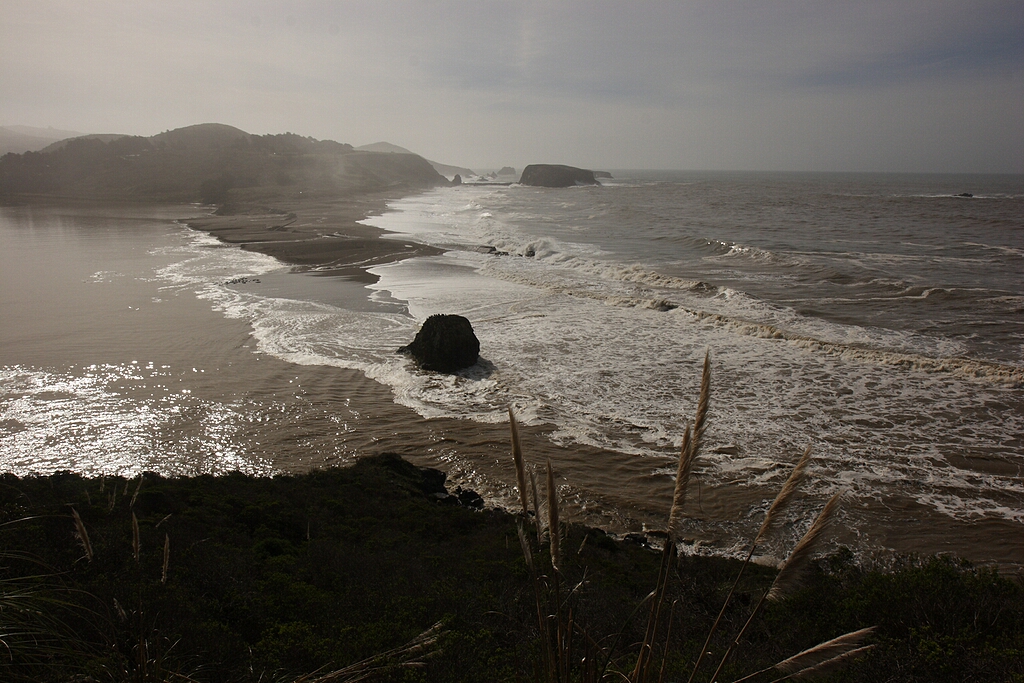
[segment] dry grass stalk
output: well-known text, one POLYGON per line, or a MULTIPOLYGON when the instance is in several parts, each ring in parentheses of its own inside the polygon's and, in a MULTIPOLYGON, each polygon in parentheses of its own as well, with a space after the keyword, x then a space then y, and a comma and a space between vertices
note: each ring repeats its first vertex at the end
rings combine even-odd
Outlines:
POLYGON ((695 452, 699 447, 700 442, 703 437, 706 427, 706 421, 709 408, 710 398, 710 352, 708 351, 705 356, 702 372, 701 387, 696 414, 694 422, 693 439, 693 443, 691 447, 695 452))
POLYGON ((772 683, 780 683, 787 680, 798 680, 813 676, 823 676, 846 664, 855 658, 867 652, 875 647, 874 645, 866 645, 835 656, 814 666, 803 669, 797 672, 774 680, 772 683))
POLYGON ((716 632, 744 573, 752 558, 758 543, 770 529, 774 520, 782 510, 786 508, 805 477, 812 448, 808 447, 795 467, 769 509, 755 539, 751 544, 748 554, 740 568, 720 611, 708 634, 687 683, 692 683, 703 661, 712 638, 716 632))
POLYGON ((138 521, 133 510, 131 517, 132 521, 132 532, 133 536, 132 543, 134 560, 138 564, 140 560, 140 535, 138 521))
POLYGON ((166 584, 168 574, 169 556, 170 548, 169 535, 165 534, 165 542, 164 546, 163 559, 161 583, 166 584))
POLYGON ((686 493, 693 463, 699 450, 701 440, 707 425, 707 418, 710 402, 710 353, 706 352, 702 370, 701 387, 694 422, 685 431, 677 468, 676 481, 668 523, 669 540, 676 541, 683 515, 686 493))
POLYGON ((517 423, 510 405, 508 411, 510 426, 512 449, 516 472, 519 494, 524 516, 529 516, 529 508, 527 499, 526 478, 526 467, 522 452, 517 423))
POLYGON ((773 668, 783 673, 797 673, 815 667, 860 648, 865 639, 874 633, 876 627, 869 627, 844 634, 803 651, 776 664, 773 668))
POLYGON ((140 473, 138 482, 134 492, 131 499, 129 507, 133 508, 140 491, 144 477, 140 473))
POLYGON ((438 622, 404 645, 392 649, 337 670, 321 674, 317 672, 299 677, 292 683, 352 683, 381 677, 385 672, 396 669, 418 669, 425 666, 425 660, 436 652, 438 641, 445 633, 438 622))
POLYGON ((542 639, 545 664, 545 668, 550 674, 555 666, 555 656, 551 648, 550 627, 550 621, 546 618, 543 603, 541 581, 534 559, 533 553, 521 522, 517 526, 518 535, 523 553, 533 584, 537 619, 542 639))
POLYGON ((829 524, 837 508, 842 492, 834 495, 826 504, 814 522, 798 543, 781 568, 770 589, 763 594, 743 626, 727 648, 711 680, 716 681, 718 677, 736 646, 738 646, 744 634, 763 605, 766 600, 778 601, 799 587, 810 560, 818 541, 829 524))
POLYGON ((119 602, 115 597, 113 603, 118 616, 122 622, 128 622, 128 615, 119 602))
POLYGON ((87 531, 81 518, 78 512, 72 507, 71 509, 77 536, 89 561, 93 560, 93 549, 87 531))
POLYGON ((668 532, 670 541, 675 542, 679 533, 682 520, 687 488, 692 467, 694 451, 691 447, 692 443, 692 425, 687 425, 683 439, 677 469, 675 486, 673 496, 673 501, 670 511, 668 523, 668 532))
POLYGON ((535 573, 535 567, 532 550, 529 542, 526 536, 521 523, 518 526, 518 535, 526 563, 531 575, 535 573))
POLYGON ((531 467, 530 472, 530 478, 535 526, 537 535, 538 547, 543 546, 543 525, 540 513, 540 507, 537 483, 535 473, 535 469, 531 467))
POLYGON ((768 532, 777 516, 786 508, 805 477, 810 459, 812 448, 808 446, 770 507, 752 545, 756 546, 768 532))
POLYGON ((699 450, 701 436, 706 428, 708 411, 710 402, 710 354, 706 353, 702 370, 701 387, 694 423, 685 430, 678 463, 673 499, 668 521, 668 539, 665 544, 654 600, 649 614, 646 632, 630 680, 636 682, 646 681, 649 675, 654 645, 656 641, 661 611, 682 519, 688 485, 693 463, 699 450))
POLYGON ((560 571, 560 534, 559 507, 555 482, 550 460, 547 460, 547 500, 550 549, 552 566, 556 571, 560 571))
POLYGON ((799 587, 802 578, 819 539, 829 525, 838 505, 842 492, 834 495, 826 504, 814 522, 798 543, 781 568, 767 596, 769 600, 776 601, 781 599, 799 587))

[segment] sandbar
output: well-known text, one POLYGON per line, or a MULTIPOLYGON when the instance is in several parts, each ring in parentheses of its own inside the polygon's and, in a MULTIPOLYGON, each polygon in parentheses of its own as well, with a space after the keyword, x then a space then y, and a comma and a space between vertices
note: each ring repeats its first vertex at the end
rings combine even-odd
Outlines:
POLYGON ((183 220, 189 227, 209 233, 225 243, 272 256, 299 269, 312 270, 370 284, 378 278, 365 270, 370 267, 418 256, 441 254, 441 250, 424 245, 398 240, 379 239, 387 231, 359 223, 363 218, 386 211, 387 202, 404 196, 391 192, 355 194, 334 198, 287 199, 272 206, 223 206, 209 215, 183 220))

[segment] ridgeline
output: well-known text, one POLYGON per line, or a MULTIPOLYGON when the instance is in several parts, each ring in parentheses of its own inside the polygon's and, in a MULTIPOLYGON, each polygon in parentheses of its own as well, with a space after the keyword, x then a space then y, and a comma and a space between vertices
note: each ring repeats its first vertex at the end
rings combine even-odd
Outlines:
POLYGON ((0 160, 0 201, 9 202, 62 199, 98 201, 182 202, 263 204, 284 199, 313 199, 396 190, 412 191, 449 184, 426 160, 415 154, 380 153, 355 150, 351 145, 290 134, 254 135, 224 124, 199 124, 147 137, 120 135, 89 135, 57 142, 40 151, 4 155, 0 160))

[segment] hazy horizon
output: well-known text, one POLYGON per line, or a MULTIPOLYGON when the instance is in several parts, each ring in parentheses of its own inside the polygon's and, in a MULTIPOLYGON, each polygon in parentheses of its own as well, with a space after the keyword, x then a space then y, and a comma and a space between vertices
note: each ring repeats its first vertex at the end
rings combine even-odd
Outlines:
POLYGON ((225 123, 255 134, 290 132, 359 146, 385 140, 444 164, 483 169, 539 163, 564 163, 598 169, 656 169, 966 173, 1024 173, 1024 40, 1024 4, 1013 2, 925 2, 781 3, 752 5, 729 2, 660 3, 578 2, 557 3, 273 2, 81 3, 13 0, 0 6, 0 124, 148 136, 201 122, 225 123))

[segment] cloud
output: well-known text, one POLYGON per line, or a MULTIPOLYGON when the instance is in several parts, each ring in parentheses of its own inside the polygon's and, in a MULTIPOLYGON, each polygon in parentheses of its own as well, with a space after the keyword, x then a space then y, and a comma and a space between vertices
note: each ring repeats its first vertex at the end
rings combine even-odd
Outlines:
POLYGON ((1024 79, 1024 4, 1013 2, 779 2, 347 2, 73 2, 8 0, 0 6, 0 122, 150 134, 168 128, 214 119, 257 132, 290 131, 360 144, 385 138, 443 161, 481 165, 524 164, 538 157, 604 166, 897 170, 994 170, 1024 172, 1024 135, 1018 122, 1024 79))

